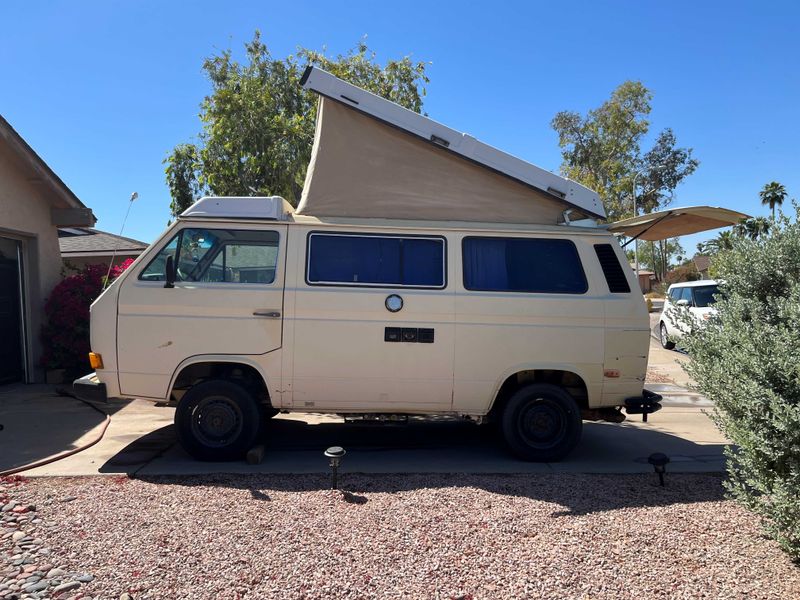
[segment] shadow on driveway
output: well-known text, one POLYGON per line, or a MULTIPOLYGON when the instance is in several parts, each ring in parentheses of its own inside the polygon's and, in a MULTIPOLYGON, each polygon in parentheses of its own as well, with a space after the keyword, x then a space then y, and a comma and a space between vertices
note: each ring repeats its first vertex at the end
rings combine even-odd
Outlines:
POLYGON ((107 414, 112 414, 124 406, 127 402, 117 401, 108 405, 98 405, 97 409, 75 398, 59 394, 56 388, 60 386, 13 384, 0 387, 0 422, 4 427, 0 434, 0 472, 44 459, 78 447, 95 438, 99 431, 92 432, 105 422, 107 414))
POLYGON ((98 471, 102 473, 128 473, 138 477, 153 475, 205 475, 213 473, 244 474, 264 473, 287 474, 328 473, 328 464, 322 453, 328 446, 339 445, 348 450, 342 467, 345 472, 378 473, 654 473, 646 458, 653 452, 663 452, 672 458, 668 472, 722 472, 724 468, 723 444, 701 444, 639 424, 584 423, 583 440, 566 460, 556 463, 530 463, 517 460, 507 452, 493 427, 459 422, 414 422, 404 425, 329 423, 311 424, 297 418, 280 418, 269 421, 263 441, 267 451, 260 465, 249 465, 242 461, 224 463, 200 462, 189 457, 176 442, 173 426, 162 427, 136 440, 108 459, 98 471))

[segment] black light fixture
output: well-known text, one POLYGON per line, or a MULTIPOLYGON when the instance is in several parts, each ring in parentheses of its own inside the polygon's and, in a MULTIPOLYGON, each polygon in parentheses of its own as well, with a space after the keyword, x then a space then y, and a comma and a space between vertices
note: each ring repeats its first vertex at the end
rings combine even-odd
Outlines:
POLYGON ((330 465, 332 472, 331 485, 331 489, 338 490, 338 468, 346 452, 342 447, 336 446, 330 447, 323 454, 330 459, 329 465, 330 465))
POLYGON ((664 484, 664 475, 666 471, 666 466, 670 461, 669 457, 662 453, 653 453, 648 458, 648 463, 653 465, 655 471, 659 477, 660 484, 663 488, 664 484))

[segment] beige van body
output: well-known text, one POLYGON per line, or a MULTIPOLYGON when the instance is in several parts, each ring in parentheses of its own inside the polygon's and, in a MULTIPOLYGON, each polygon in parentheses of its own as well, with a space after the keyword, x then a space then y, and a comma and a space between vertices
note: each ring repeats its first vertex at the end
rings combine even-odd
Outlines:
POLYGON ((611 249, 620 266, 626 264, 617 240, 602 229, 567 226, 340 219, 287 215, 286 220, 181 218, 97 299, 91 308, 91 346, 104 365, 95 372, 108 397, 142 398, 176 404, 192 386, 219 373, 246 379, 253 389, 262 389, 258 401, 276 410, 353 414, 454 415, 483 421, 511 392, 530 382, 547 382, 561 387, 573 397, 585 417, 598 414, 597 409, 622 407, 629 398, 641 398, 647 365, 649 317, 630 268, 622 269, 628 292, 612 293, 596 250, 599 244, 611 249), (321 235, 435 240, 443 246, 443 284, 426 287, 309 282, 310 240, 321 235), (587 288, 579 293, 475 291, 465 287, 463 246, 467 239, 564 240, 575 247, 587 288), (174 288, 142 276, 180 231, 246 231, 245 237, 268 235, 276 240, 274 277, 270 283, 223 281, 174 281, 174 288), (433 341, 387 341, 388 332, 409 330, 421 336, 423 330, 432 331, 433 341), (386 307, 388 297, 400 296, 402 308, 394 313, 386 307))

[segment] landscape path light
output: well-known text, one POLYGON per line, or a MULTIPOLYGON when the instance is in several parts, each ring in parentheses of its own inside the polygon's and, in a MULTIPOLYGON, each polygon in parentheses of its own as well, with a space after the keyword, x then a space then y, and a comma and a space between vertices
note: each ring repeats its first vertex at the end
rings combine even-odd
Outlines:
POLYGON ((338 490, 338 468, 346 452, 342 447, 336 446, 330 447, 323 454, 330 459, 329 464, 332 470, 331 489, 338 490))
POLYGON ((663 488, 664 484, 664 475, 666 471, 666 466, 670 461, 669 457, 662 453, 653 453, 648 458, 648 463, 653 465, 655 471, 659 477, 660 484, 663 488))

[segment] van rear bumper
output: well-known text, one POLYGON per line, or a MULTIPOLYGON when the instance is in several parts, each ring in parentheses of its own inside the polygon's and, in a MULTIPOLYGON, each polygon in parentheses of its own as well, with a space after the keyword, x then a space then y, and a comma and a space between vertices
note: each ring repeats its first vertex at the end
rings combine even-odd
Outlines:
POLYGON ((103 382, 100 382, 95 372, 94 372, 73 381, 73 392, 78 398, 89 401, 98 401, 107 402, 108 398, 106 386, 103 382))
POLYGON ((643 389, 641 396, 631 397, 625 399, 625 409, 628 415, 637 414, 641 414, 645 423, 647 420, 647 415, 659 411, 662 407, 661 403, 662 396, 649 390, 643 389))

